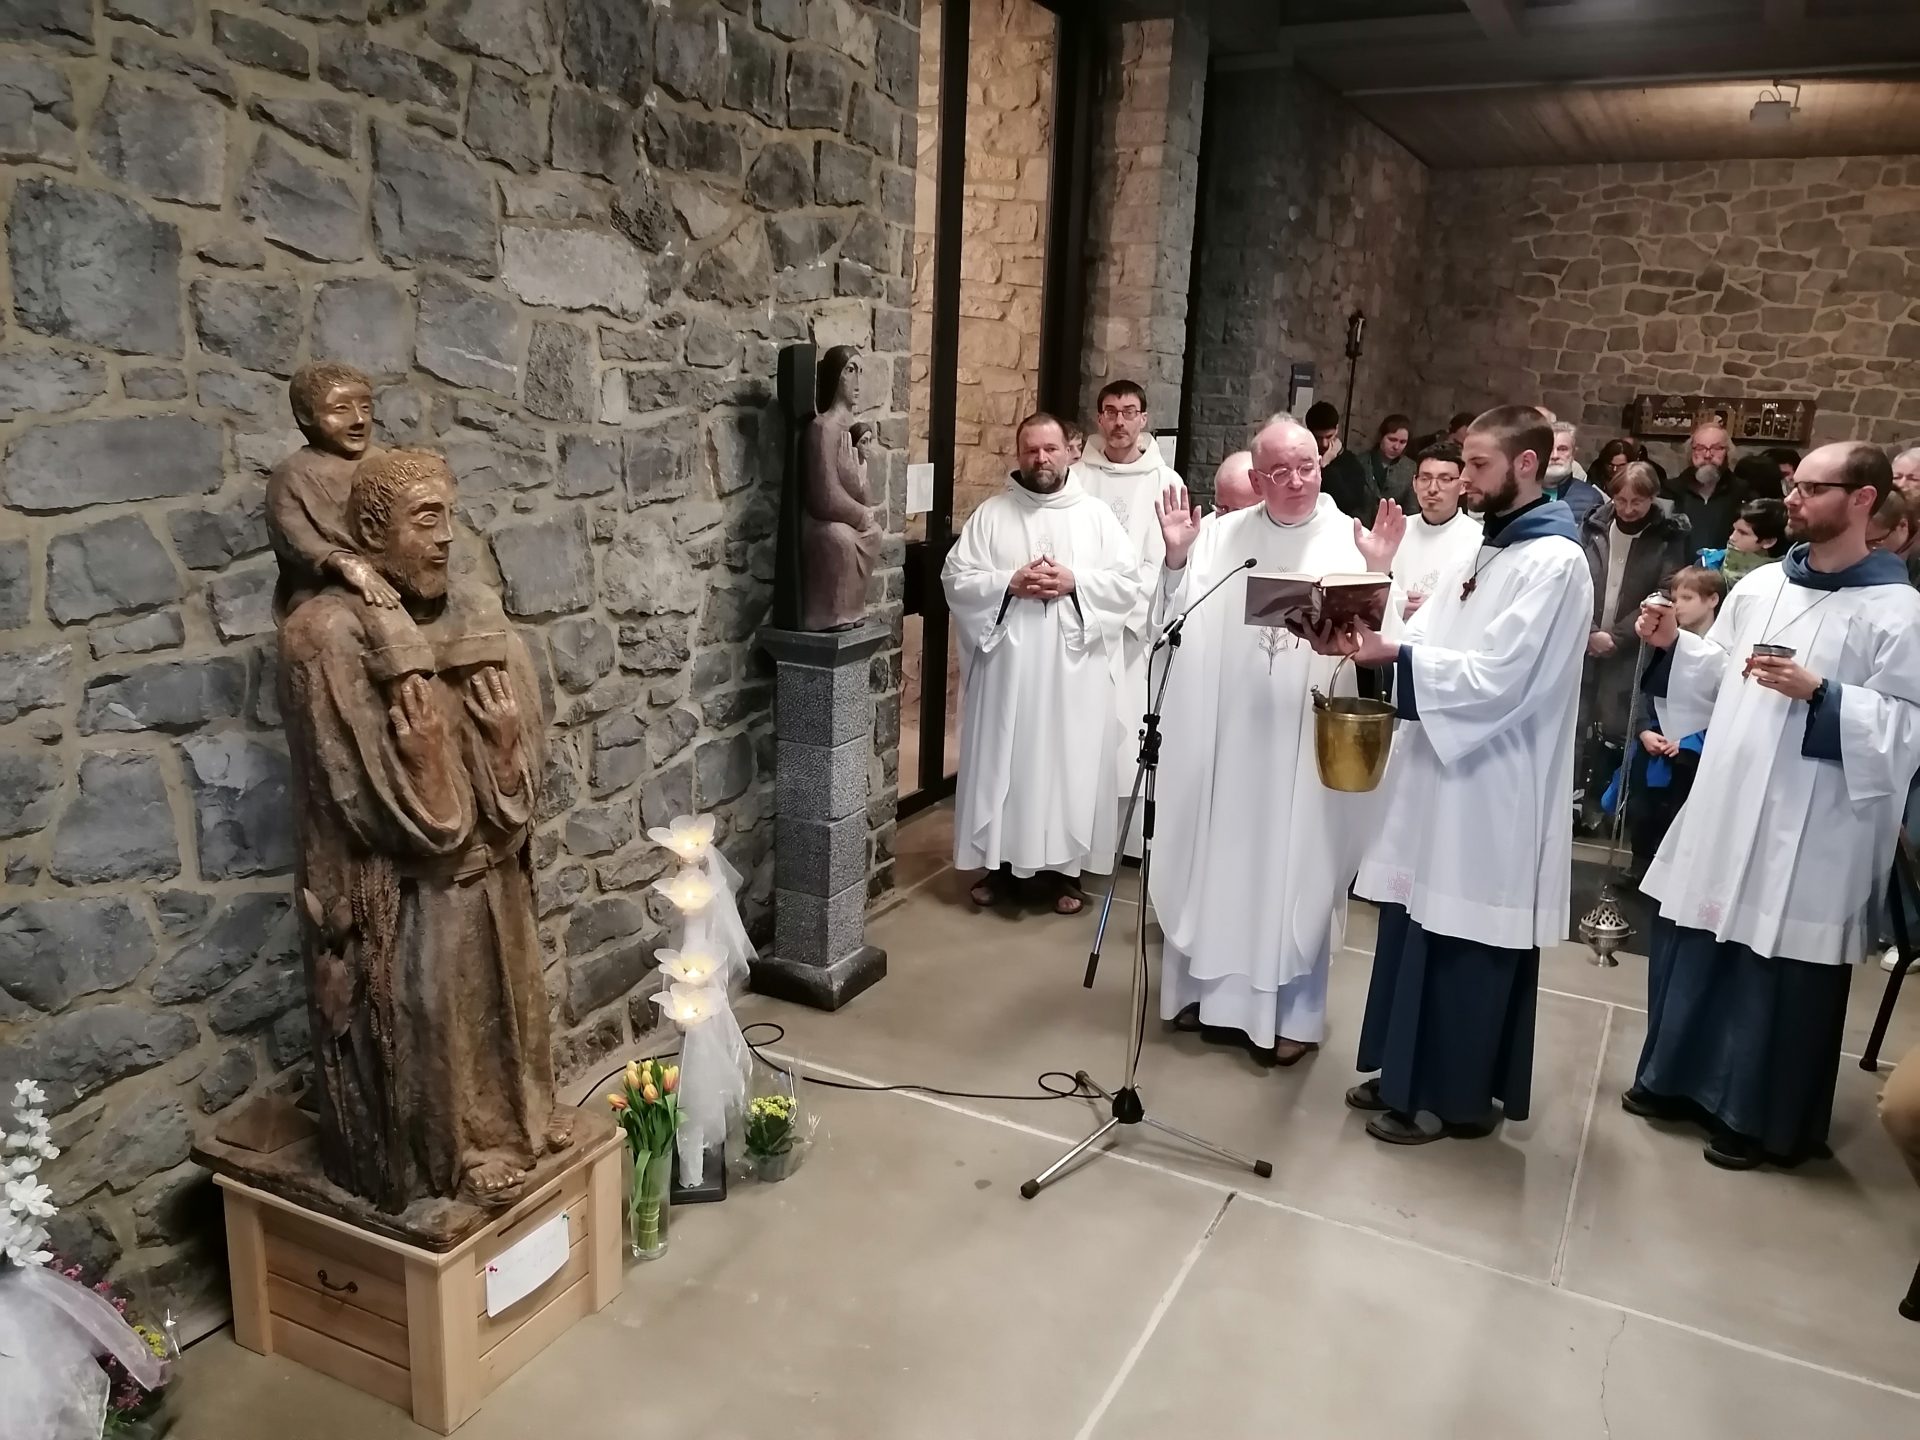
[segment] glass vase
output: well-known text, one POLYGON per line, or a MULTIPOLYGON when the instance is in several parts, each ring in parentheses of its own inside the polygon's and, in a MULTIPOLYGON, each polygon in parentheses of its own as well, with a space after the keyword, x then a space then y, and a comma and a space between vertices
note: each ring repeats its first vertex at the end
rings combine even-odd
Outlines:
POLYGON ((673 1153, 670 1149, 658 1154, 639 1154, 634 1159, 634 1169, 628 1216, 631 1251, 635 1258, 646 1260, 656 1259, 667 1251, 673 1153))

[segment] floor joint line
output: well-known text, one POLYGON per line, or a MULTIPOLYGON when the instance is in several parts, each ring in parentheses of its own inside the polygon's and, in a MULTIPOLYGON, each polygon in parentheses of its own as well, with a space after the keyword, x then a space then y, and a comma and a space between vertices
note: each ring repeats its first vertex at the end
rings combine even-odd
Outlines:
POLYGON ((1609 1005, 1604 1021, 1587 1104, 1575 1157, 1563 1223, 1547 1283, 1554 1287, 1560 1286, 1564 1277, 1565 1263, 1581 1177, 1589 1144, 1613 1025, 1614 1007, 1609 1005))

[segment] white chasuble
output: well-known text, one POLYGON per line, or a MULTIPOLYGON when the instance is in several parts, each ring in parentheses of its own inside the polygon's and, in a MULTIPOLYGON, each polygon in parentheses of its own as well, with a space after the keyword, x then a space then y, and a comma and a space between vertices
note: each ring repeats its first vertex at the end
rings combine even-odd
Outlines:
MULTIPOLYGON (((1142 562, 1142 591, 1113 655, 1116 686, 1114 714, 1117 727, 1115 790, 1123 798, 1130 792, 1137 765, 1137 738, 1146 705, 1146 663, 1151 641, 1151 608, 1166 553, 1155 507, 1169 485, 1180 484, 1180 477, 1164 465, 1157 446, 1149 436, 1146 454, 1131 462, 1109 462, 1095 443, 1074 470, 1089 495, 1110 507, 1142 562)), ((1127 852, 1137 853, 1138 820, 1127 852)))
POLYGON ((1378 903, 1401 905, 1426 930, 1501 948, 1527 949, 1565 939, 1569 919, 1575 726, 1581 674, 1592 611, 1591 575, 1563 505, 1512 521, 1514 532, 1479 550, 1473 570, 1451 576, 1409 620, 1398 683, 1403 690, 1409 677, 1418 721, 1401 723, 1386 779, 1387 809, 1382 830, 1360 865, 1356 894, 1378 903), (1520 538, 1543 524, 1548 532, 1520 538))
POLYGON ((1137 556, 1111 509, 1090 498, 1071 474, 1053 495, 1036 495, 1015 482, 973 511, 941 572, 958 642, 963 700, 955 815, 955 867, 963 869, 1010 867, 1021 878, 1046 869, 1070 875, 1111 867, 1117 807, 1112 787, 1115 761, 1113 655, 1141 598, 1137 556), (1011 596, 1008 586, 1015 571, 1044 555, 1072 571, 1077 589, 1068 597, 1046 600, 1011 596))
POLYGON ((1903 565, 1874 554, 1840 577, 1878 582, 1823 589, 1805 583, 1804 546, 1783 562, 1756 570, 1737 583, 1705 638, 1680 632, 1660 705, 1671 734, 1707 730, 1695 783, 1642 885, 1673 923, 1750 947, 1756 954, 1830 965, 1861 961, 1885 887, 1909 783, 1920 760, 1920 596, 1907 584, 1903 565), (1836 759, 1808 756, 1810 707, 1743 677, 1744 663, 1755 642, 1793 646, 1796 660, 1837 691, 1836 759))
MULTIPOLYGON (((1280 629, 1245 625, 1246 573, 1244 569, 1193 613, 1176 652, 1166 698, 1151 881, 1152 900, 1166 936, 1160 997, 1164 1018, 1198 1002, 1203 1023, 1241 1029, 1258 1045, 1271 1045, 1277 1032, 1304 1042, 1319 1042, 1324 1028, 1324 966, 1343 936, 1346 891, 1362 851, 1380 822, 1382 795, 1331 792, 1318 781, 1310 691, 1354 695, 1355 671, 1280 629), (1284 988, 1309 975, 1319 982, 1298 999, 1275 999, 1284 988)), ((1251 557, 1260 572, 1364 573, 1369 567, 1355 545, 1354 524, 1323 494, 1310 518, 1282 527, 1259 505, 1208 521, 1182 570, 1164 572, 1155 619, 1162 625, 1251 557)), ((1396 590, 1389 602, 1389 634, 1403 599, 1396 590)), ((1153 663, 1156 689, 1167 651, 1153 663)))

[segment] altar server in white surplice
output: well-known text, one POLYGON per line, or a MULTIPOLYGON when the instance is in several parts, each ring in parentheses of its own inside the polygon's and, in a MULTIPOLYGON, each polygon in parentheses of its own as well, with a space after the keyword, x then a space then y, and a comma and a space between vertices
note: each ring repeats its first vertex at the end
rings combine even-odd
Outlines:
MULTIPOLYGON (((1283 416, 1265 426, 1254 439, 1252 476, 1261 504, 1203 522, 1180 486, 1170 487, 1159 509, 1167 560, 1154 613, 1160 627, 1224 576, 1233 576, 1186 623, 1166 695, 1151 894, 1165 937, 1161 993, 1162 1018, 1245 1044, 1262 1058, 1290 1065, 1324 1039, 1328 957, 1342 942, 1347 888, 1381 814, 1379 795, 1332 792, 1318 782, 1310 692, 1355 694, 1355 670, 1319 653, 1284 630, 1244 624, 1247 559, 1261 572, 1344 573, 1388 570, 1405 523, 1399 507, 1382 503, 1371 534, 1321 494, 1318 449, 1306 428, 1283 416)), ((1389 624, 1396 633, 1402 596, 1389 597, 1389 624)))
POLYGON ((1645 676, 1668 735, 1707 731, 1694 784, 1641 887, 1660 904, 1649 946, 1648 1032, 1634 1085, 1622 1099, 1632 1114, 1701 1124, 1709 1135, 1705 1159, 1728 1170, 1792 1164, 1826 1153, 1852 968, 1863 959, 1880 908, 1911 778, 1920 762, 1920 603, 1898 555, 1868 549, 1871 513, 1894 486, 1890 464, 1879 449, 1852 441, 1818 448, 1801 461, 1787 494, 1789 550, 1782 562, 1754 570, 1734 588, 1705 638, 1676 631, 1673 615, 1644 610, 1636 630, 1660 655, 1645 676), (1784 646, 1791 654, 1755 655, 1756 645, 1784 646))
POLYGON ((1463 446, 1465 503, 1486 517, 1484 541, 1471 570, 1452 572, 1415 613, 1401 644, 1356 627, 1345 646, 1362 664, 1392 664, 1401 723, 1385 783, 1385 822, 1361 864, 1355 893, 1380 905, 1378 940, 1359 1049, 1359 1069, 1381 1072, 1348 1092, 1349 1106, 1374 1113, 1366 1128, 1377 1139, 1403 1145, 1492 1134, 1501 1117, 1521 1121, 1528 1116, 1540 946, 1565 939, 1568 927, 1575 715, 1592 604, 1592 582, 1568 506, 1541 493, 1553 432, 1533 407, 1501 407, 1473 420, 1463 446))
MULTIPOLYGON (((1133 381, 1121 379, 1104 386, 1097 396, 1097 433, 1073 471, 1089 495, 1111 507, 1142 563, 1142 593, 1114 652, 1116 741, 1114 786, 1117 804, 1123 808, 1136 772, 1139 730, 1146 705, 1146 657, 1150 642, 1150 607, 1164 554, 1155 508, 1167 486, 1179 483, 1179 476, 1164 463, 1151 430, 1144 389, 1133 381)), ((1131 833, 1121 839, 1124 853, 1138 857, 1141 819, 1137 813, 1131 833)))
POLYGON ((1082 870, 1111 868, 1117 816, 1112 787, 1116 764, 1114 653, 1140 600, 1139 560, 1111 508, 1091 498, 1069 473, 1062 425, 1050 415, 1034 415, 1015 432, 1019 464, 1004 492, 985 501, 969 516, 941 574, 959 645, 963 700, 955 815, 955 868, 987 870, 970 892, 977 905, 996 904, 1036 874, 1058 913, 1075 914, 1085 905, 1077 879, 1082 870))

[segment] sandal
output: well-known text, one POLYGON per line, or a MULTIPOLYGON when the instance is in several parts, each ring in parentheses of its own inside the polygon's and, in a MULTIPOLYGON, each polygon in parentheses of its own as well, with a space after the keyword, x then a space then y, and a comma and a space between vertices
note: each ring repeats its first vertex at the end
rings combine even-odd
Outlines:
POLYGON ((1086 898, 1078 882, 1068 877, 1060 877, 1058 888, 1053 901, 1053 908, 1056 914, 1070 916, 1080 914, 1085 908, 1086 898))
POLYGON ((968 895, 973 904, 983 909, 992 907, 1000 903, 1004 897, 998 873, 990 870, 969 889, 968 895))

